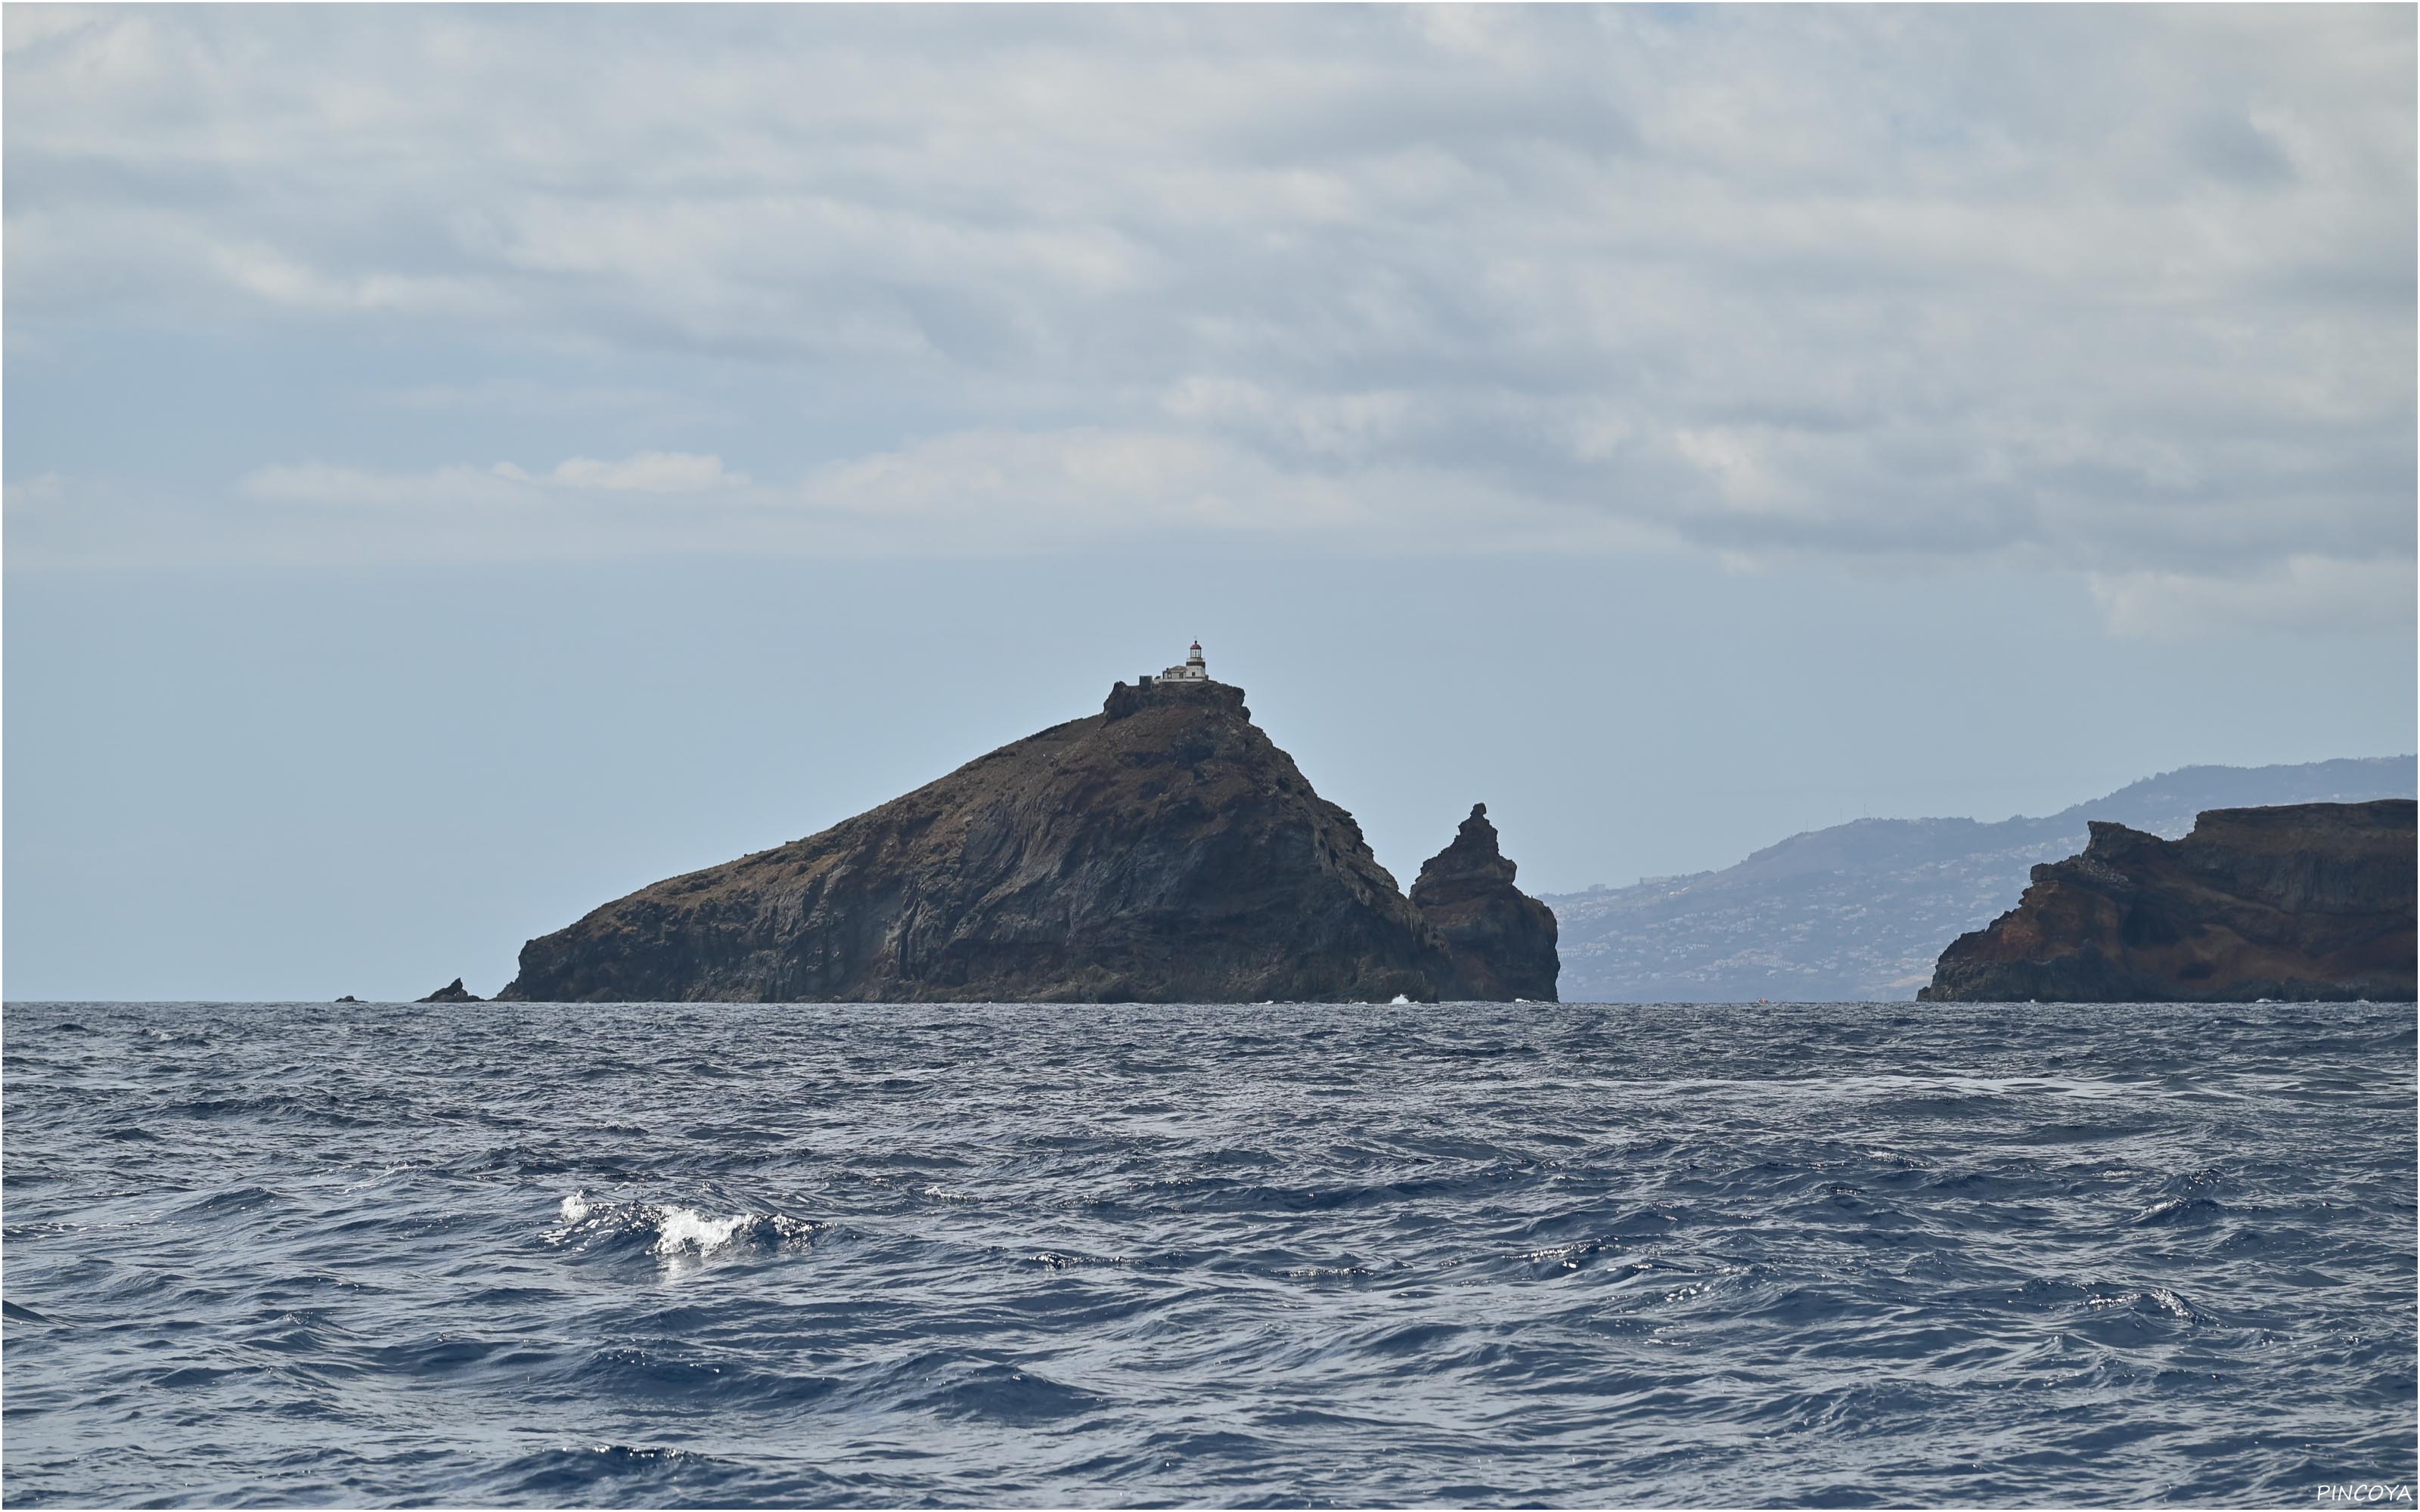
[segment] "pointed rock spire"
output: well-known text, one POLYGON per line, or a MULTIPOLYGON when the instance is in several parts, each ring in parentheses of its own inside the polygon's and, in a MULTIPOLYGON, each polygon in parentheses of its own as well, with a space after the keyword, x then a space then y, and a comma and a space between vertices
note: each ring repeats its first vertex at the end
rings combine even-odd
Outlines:
POLYGON ((1409 894, 1412 904, 1443 934, 1452 956, 1456 980, 1444 995, 1468 1000, 1556 1000, 1559 966, 1556 920, 1550 908, 1514 887, 1517 865, 1501 854, 1497 833, 1481 802, 1461 825, 1453 841, 1424 865, 1409 894))

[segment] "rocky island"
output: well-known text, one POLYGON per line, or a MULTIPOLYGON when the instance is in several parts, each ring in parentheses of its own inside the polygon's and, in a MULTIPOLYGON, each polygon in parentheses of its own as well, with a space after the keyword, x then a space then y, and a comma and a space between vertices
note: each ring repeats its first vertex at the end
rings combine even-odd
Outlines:
POLYGON ((1553 998, 1557 966, 1551 914, 1520 892, 1480 809, 1407 899, 1375 858, 1350 813, 1318 796, 1287 754, 1252 722, 1241 687, 1210 681, 1197 642, 1186 666, 1112 688, 1101 711, 1010 744, 910 793, 814 836, 644 887, 522 948, 519 974, 498 1000, 978 1001, 1428 1001, 1462 996, 1553 998))
POLYGON ((2094 822, 2083 854, 2037 867, 2020 903, 1983 930, 1962 935, 1944 951, 1923 998, 1935 1001, 2084 1001, 2413 1000, 2415 980, 2415 803, 2397 799, 2207 810, 2185 838, 2171 841, 2115 823, 2094 822))

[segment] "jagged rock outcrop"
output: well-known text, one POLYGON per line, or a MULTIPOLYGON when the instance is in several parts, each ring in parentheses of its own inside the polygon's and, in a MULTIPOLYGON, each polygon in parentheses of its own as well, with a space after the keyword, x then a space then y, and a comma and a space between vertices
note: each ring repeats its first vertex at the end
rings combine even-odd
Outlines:
POLYGON ((1936 1001, 2099 1001, 2413 1000, 2415 985, 2415 804, 2401 799, 2352 804, 2314 804, 2204 811, 2188 836, 2173 842, 2116 824, 2094 822, 2084 853, 2037 868, 2018 907, 1945 949, 1924 998, 1936 1001))
POLYGON ((1203 682, 1114 687, 1100 714, 1050 728, 814 836, 645 887, 523 948, 518 978, 499 997, 535 1000, 1109 1001, 1434 1000, 1455 975, 1444 940, 1400 892, 1346 811, 1320 798, 1286 754, 1252 723, 1238 687, 1203 682))
POLYGON ((1425 863, 1409 895, 1414 907, 1443 934, 1452 960, 1454 980, 1441 986, 1444 995, 1454 999, 1556 1001, 1559 963, 1557 952, 1557 920, 1548 906, 1515 887, 1516 864, 1501 854, 1497 832, 1486 816, 1484 804, 1475 804, 1450 844, 1425 863))
POLYGON ((462 980, 458 977, 449 984, 426 997, 414 1001, 422 1003, 481 1002, 485 1000, 468 992, 462 980))

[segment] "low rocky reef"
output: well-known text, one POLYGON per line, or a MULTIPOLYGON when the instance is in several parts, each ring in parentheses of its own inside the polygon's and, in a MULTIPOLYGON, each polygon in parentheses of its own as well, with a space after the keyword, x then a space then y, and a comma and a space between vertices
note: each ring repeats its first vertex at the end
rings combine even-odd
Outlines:
POLYGON ((1241 687, 1202 679, 1113 686, 1101 713, 1047 729, 822 833, 643 888, 522 948, 519 974, 498 1000, 1262 1002, 1555 996, 1554 923, 1545 906, 1519 893, 1480 808, 1407 900, 1346 811, 1318 796, 1287 754, 1252 722, 1241 687))
POLYGON ((2414 1000, 2415 986, 2415 803, 2396 799, 2354 804, 2324 803, 2203 811, 2190 835, 2173 841, 2115 824, 2094 822, 2085 852, 2035 869, 2019 906, 1947 948, 1921 998, 1935 1001, 2079 1001, 2414 1000))

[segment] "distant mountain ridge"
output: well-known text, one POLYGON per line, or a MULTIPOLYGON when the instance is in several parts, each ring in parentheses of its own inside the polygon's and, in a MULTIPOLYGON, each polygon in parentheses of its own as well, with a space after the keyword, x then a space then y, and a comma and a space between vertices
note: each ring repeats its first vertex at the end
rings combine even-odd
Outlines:
POLYGON ((2184 836, 2202 810, 2412 797, 2420 790, 2420 759, 2408 755, 2258 767, 2191 766, 2149 778, 2049 816, 1984 823, 1970 819, 1863 820, 1793 836, 1725 869, 1590 892, 1542 896, 1557 917, 1564 1001, 1912 1000, 1949 942, 2016 905, 2036 863, 2058 861, 2086 848, 2090 821, 2115 822, 2171 840, 2184 836))

